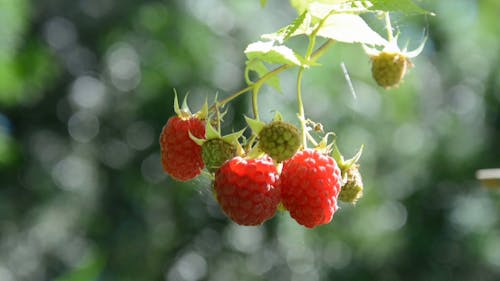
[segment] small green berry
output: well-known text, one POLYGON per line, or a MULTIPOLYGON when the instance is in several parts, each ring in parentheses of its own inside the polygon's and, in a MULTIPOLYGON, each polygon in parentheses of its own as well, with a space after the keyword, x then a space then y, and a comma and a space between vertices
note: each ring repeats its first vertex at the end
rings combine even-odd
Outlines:
POLYGON ((387 89, 398 85, 403 78, 406 73, 407 69, 412 66, 411 61, 404 55, 400 53, 381 52, 380 54, 371 57, 372 61, 372 75, 375 81, 381 86, 387 89))
POLYGON ((344 202, 351 203, 356 203, 358 199, 362 197, 363 193, 363 185, 362 178, 357 165, 354 165, 346 171, 347 180, 345 184, 343 185, 339 194, 338 199, 344 202))
POLYGON ((274 160, 280 162, 291 158, 298 150, 301 144, 298 128, 291 124, 283 121, 274 121, 263 127, 259 134, 259 147, 274 160))
POLYGON ((236 156, 237 148, 233 145, 227 142, 220 138, 213 138, 215 139, 210 139, 204 142, 202 146, 202 158, 205 165, 210 172, 214 172, 228 160, 236 156))

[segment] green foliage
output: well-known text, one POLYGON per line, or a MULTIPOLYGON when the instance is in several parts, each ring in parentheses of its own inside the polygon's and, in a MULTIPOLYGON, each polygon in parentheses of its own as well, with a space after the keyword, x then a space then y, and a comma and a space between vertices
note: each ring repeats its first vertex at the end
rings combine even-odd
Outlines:
MULTIPOLYGON (((262 10, 257 1, 215 1, 218 9, 207 9, 203 1, 96 1, 49 1, 0 0, 0 34, 11 34, 0 38, 0 46, 10 46, 0 66, 0 125, 0 280, 57 280, 79 275, 80 270, 92 273, 79 278, 86 280, 163 280, 373 280, 444 281, 497 280, 500 273, 499 219, 500 201, 498 190, 483 189, 473 176, 477 169, 500 167, 500 102, 498 1, 415 1, 440 16, 398 18, 399 30, 413 41, 413 31, 429 30, 428 44, 404 83, 390 92, 376 86, 371 78, 369 60, 358 44, 336 44, 317 61, 323 66, 307 69, 303 82, 305 102, 312 118, 322 119, 324 128, 343 132, 337 143, 347 155, 352 155, 363 142, 366 146, 361 160, 365 197, 354 207, 342 203, 333 224, 306 232, 284 213, 262 227, 238 227, 224 219, 214 200, 209 181, 178 184, 162 174, 157 139, 166 117, 172 115, 173 87, 189 95, 194 108, 199 108, 208 94, 218 91, 221 98, 245 85, 240 76, 245 65, 242 61, 244 45, 255 40, 274 41, 275 47, 284 44, 305 58, 302 44, 319 20, 306 11, 310 1, 302 1, 302 12, 271 9, 285 2, 273 0, 262 10), (93 54, 95 66, 76 73, 67 68, 73 49, 58 51, 45 40, 45 29, 55 14, 70 22, 78 36, 78 46, 93 54), (277 30, 305 12, 302 24, 286 40, 255 38, 260 34, 277 30), (82 258, 96 247, 106 262, 87 264, 82 258), (340 64, 347 65, 357 98, 350 94, 340 64), (132 81, 136 72, 140 78, 136 88, 120 89, 116 86, 132 81), (117 80, 110 68, 133 78, 117 80), (82 141, 81 136, 98 132, 82 141), (11 29, 15 20, 20 29, 11 29)), ((289 84, 291 76, 282 76, 283 95, 263 94, 263 104, 280 105, 279 110, 288 121, 296 117, 296 106, 288 104, 295 86, 289 84)), ((251 97, 243 95, 226 108, 225 122, 242 123, 251 97)), ((262 77, 274 68, 263 60, 253 60, 250 68, 262 77)), ((263 118, 272 119, 274 112, 263 112, 263 118)), ((318 46, 326 40, 317 36, 318 46)))
POLYGON ((99 275, 101 274, 105 264, 105 260, 103 257, 93 253, 85 258, 80 265, 71 271, 58 278, 54 281, 90 281, 99 280, 99 275))
MULTIPOLYGON (((297 66, 310 66, 314 65, 309 59, 317 36, 344 43, 353 44, 361 43, 371 45, 388 46, 389 42, 372 29, 359 14, 366 13, 376 13, 401 12, 407 14, 422 14, 428 12, 414 4, 411 0, 399 1, 386 0, 372 1, 328 0, 290 0, 292 7, 296 9, 298 15, 292 23, 281 28, 276 32, 262 35, 261 41, 254 42, 248 45, 245 51, 247 58, 247 71, 255 71, 261 78, 270 72, 264 63, 297 66), (306 53, 303 57, 299 56, 300 51, 285 46, 288 40, 299 35, 307 36, 311 42, 306 53)), ((280 91, 279 80, 275 75, 267 83, 280 91)))
POLYGON ((254 60, 258 60, 272 64, 280 64, 300 66, 302 63, 303 59, 290 48, 282 45, 280 46, 275 46, 273 41, 267 42, 259 41, 248 45, 244 52, 250 61, 254 60))
POLYGON ((373 45, 386 45, 387 41, 369 27, 364 20, 360 16, 351 14, 333 14, 326 19, 317 33, 319 36, 345 43, 361 43, 373 45))

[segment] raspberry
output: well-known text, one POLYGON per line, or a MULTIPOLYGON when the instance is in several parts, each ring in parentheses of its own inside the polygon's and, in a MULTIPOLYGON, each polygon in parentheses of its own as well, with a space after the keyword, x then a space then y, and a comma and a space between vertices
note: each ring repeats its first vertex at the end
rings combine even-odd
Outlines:
POLYGON ((347 180, 345 184, 343 185, 339 194, 338 199, 344 202, 351 203, 356 203, 357 200, 362 197, 363 193, 363 184, 361 175, 358 169, 358 165, 354 165, 346 171, 347 180))
POLYGON ((167 173, 173 178, 180 181, 187 181, 192 179, 201 174, 201 170, 205 167, 202 160, 201 147, 190 138, 189 133, 199 138, 205 138, 205 125, 203 121, 194 117, 186 118, 182 118, 178 116, 174 116, 169 119, 163 128, 160 139, 162 162, 164 170, 167 173))
POLYGON ((398 85, 403 78, 408 68, 412 66, 411 61, 404 55, 400 53, 382 52, 377 55, 371 57, 372 61, 372 75, 376 82, 381 86, 385 88, 390 88, 398 85))
POLYGON ((281 162, 291 158, 296 152, 300 146, 299 130, 292 124, 282 121, 273 121, 262 128, 262 129, 259 133, 259 145, 261 149, 277 162, 281 162))
POLYGON ((205 165, 210 172, 214 172, 226 161, 236 156, 236 146, 233 145, 225 141, 221 138, 213 138, 215 139, 210 139, 204 142, 202 146, 202 158, 205 165))
POLYGON ((289 160, 284 162, 279 184, 282 195, 282 201, 285 207, 289 211, 291 216, 300 224, 310 228, 330 222, 334 213, 337 209, 337 197, 340 191, 342 181, 341 176, 341 172, 334 159, 315 150, 307 149, 297 153, 289 160))
POLYGON ((223 210, 232 220, 241 225, 260 225, 265 221, 273 217, 280 201, 280 192, 277 186, 278 174, 276 168, 269 157, 247 160, 238 156, 225 162, 216 173, 214 185, 216 193, 217 199, 223 210))

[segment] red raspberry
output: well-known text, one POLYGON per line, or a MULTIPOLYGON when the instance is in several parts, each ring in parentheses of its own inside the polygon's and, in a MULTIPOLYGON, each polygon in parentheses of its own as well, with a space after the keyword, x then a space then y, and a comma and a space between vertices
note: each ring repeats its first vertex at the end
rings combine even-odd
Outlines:
POLYGON ((205 138, 205 125, 203 120, 192 117, 185 119, 178 116, 174 116, 169 119, 167 123, 163 128, 160 139, 162 162, 164 170, 167 173, 173 178, 180 181, 187 181, 192 179, 201 174, 201 170, 205 167, 202 159, 201 146, 195 143, 189 136, 189 132, 197 138, 205 138))
POLYGON ((214 186, 215 188, 217 199, 223 210, 232 220, 241 225, 260 225, 265 221, 273 217, 280 201, 280 193, 277 187, 278 174, 277 170, 272 161, 269 157, 247 160, 238 156, 231 159, 225 162, 216 173, 214 186))
POLYGON ((341 188, 342 181, 341 172, 333 158, 311 149, 307 149, 297 153, 289 160, 285 162, 280 177, 280 186, 283 204, 293 218, 300 224, 310 228, 330 222, 334 213, 337 209, 337 198, 341 188))

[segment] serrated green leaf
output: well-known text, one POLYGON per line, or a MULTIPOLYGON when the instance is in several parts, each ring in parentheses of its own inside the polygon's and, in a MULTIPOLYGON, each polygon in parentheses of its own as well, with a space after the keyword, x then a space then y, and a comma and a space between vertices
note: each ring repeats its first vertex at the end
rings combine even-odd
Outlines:
POLYGON ((249 44, 244 52, 249 60, 258 60, 269 63, 273 64, 277 64, 294 65, 298 66, 302 65, 303 59, 298 55, 291 49, 287 47, 282 45, 274 46, 274 42, 265 42, 260 41, 249 44))
POLYGON ((309 34, 311 30, 311 17, 308 12, 304 12, 297 17, 292 23, 280 29, 276 33, 265 34, 260 37, 266 41, 273 41, 277 42, 281 44, 290 38, 290 37, 302 34, 309 34))
MULTIPOLYGON (((262 61, 258 60, 247 61, 247 68, 251 71, 253 71, 257 73, 259 77, 260 78, 267 74, 270 71, 265 65, 262 61)), ((275 75, 267 80, 266 83, 281 93, 282 91, 280 84, 280 80, 279 76, 275 75)))
POLYGON ((283 31, 283 41, 285 41, 288 39, 301 27, 305 20, 307 16, 307 12, 304 12, 298 16, 294 21, 293 23, 285 27, 283 31))
POLYGON ((381 45, 383 46, 387 45, 387 40, 382 37, 376 32, 372 30, 360 16, 352 14, 333 14, 327 18, 323 25, 318 32, 318 35, 327 38, 346 43, 363 43, 373 45, 381 45))
POLYGON ((416 5, 413 1, 409 0, 371 0, 373 6, 370 7, 370 10, 376 10, 396 12, 401 12, 405 14, 434 14, 416 5))

